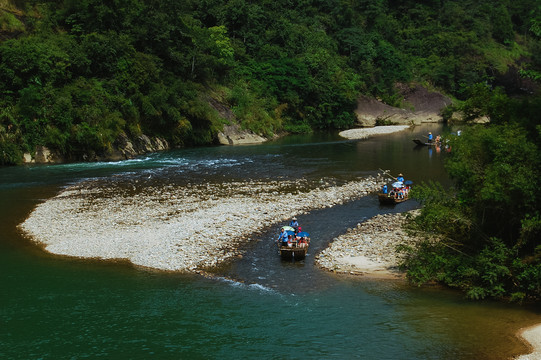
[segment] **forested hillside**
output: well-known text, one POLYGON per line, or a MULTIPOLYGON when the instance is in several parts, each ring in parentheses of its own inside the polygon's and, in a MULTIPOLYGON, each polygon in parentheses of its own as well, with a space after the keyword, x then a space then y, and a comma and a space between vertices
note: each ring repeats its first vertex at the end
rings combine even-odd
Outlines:
MULTIPOLYGON (((394 84, 415 82, 445 92, 460 101, 467 101, 481 83, 490 89, 505 84, 502 96, 528 96, 536 87, 524 79, 539 79, 541 67, 541 9, 536 0, 494 1, 452 0, 399 1, 387 0, 310 0, 300 1, 278 0, 185 0, 62 0, 0 0, 0 165, 19 163, 23 152, 42 144, 75 161, 88 152, 107 153, 121 133, 133 138, 142 133, 164 137, 174 146, 188 146, 213 143, 225 121, 210 104, 213 99, 231 108, 241 126, 265 136, 282 131, 295 132, 352 127, 355 121, 353 110, 360 94, 377 97, 392 105, 402 105, 394 84)), ((471 116, 482 111, 470 102, 471 116)))

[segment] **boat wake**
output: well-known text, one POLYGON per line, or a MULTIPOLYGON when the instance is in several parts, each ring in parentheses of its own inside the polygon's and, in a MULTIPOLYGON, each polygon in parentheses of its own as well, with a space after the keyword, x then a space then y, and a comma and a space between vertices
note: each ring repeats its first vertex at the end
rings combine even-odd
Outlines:
POLYGON ((279 292, 274 289, 265 286, 257 283, 253 283, 249 284, 239 281, 223 277, 216 277, 215 279, 228 284, 233 287, 242 288, 250 290, 262 292, 266 293, 270 293, 279 294, 279 292))

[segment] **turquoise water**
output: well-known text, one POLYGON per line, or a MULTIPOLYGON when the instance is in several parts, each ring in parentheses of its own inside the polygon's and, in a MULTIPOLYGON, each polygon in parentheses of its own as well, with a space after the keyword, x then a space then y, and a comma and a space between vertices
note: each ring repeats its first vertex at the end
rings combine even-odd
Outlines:
POLYGON ((442 164, 443 154, 414 148, 411 137, 440 127, 434 126, 399 134, 360 141, 344 141, 330 135, 286 138, 274 143, 257 146, 205 148, 173 151, 124 162, 0 168, 0 276, 2 287, 0 298, 0 359, 149 359, 237 359, 241 358, 300 359, 310 358, 363 359, 505 359, 524 348, 513 333, 522 326, 541 321, 538 311, 492 302, 474 303, 464 300, 460 294, 434 287, 416 288, 394 281, 372 281, 357 277, 338 276, 322 272, 314 267, 313 256, 347 228, 377 213, 401 211, 417 206, 413 200, 395 207, 380 207, 374 196, 329 209, 318 210, 299 218, 312 234, 313 243, 306 261, 295 263, 281 262, 272 244, 275 229, 270 228, 254 237, 243 258, 214 272, 212 277, 161 272, 138 268, 124 262, 109 262, 58 257, 45 253, 16 229, 36 204, 53 196, 65 186, 90 178, 112 183, 137 182, 142 185, 269 178, 333 179, 343 181, 367 174, 375 174, 381 168, 404 173, 416 182, 434 179, 448 183, 442 164))

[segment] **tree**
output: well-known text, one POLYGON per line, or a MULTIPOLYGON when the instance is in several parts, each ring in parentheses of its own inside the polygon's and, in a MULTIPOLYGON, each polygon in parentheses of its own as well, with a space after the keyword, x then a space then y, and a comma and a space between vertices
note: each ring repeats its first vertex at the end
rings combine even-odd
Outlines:
POLYGON ((455 180, 456 190, 445 191, 442 187, 432 184, 418 186, 413 192, 413 196, 419 199, 423 205, 420 215, 411 222, 412 230, 430 235, 428 239, 422 242, 415 248, 402 248, 410 255, 403 263, 412 282, 440 281, 450 286, 463 289, 469 298, 510 297, 516 300, 541 298, 541 248, 538 241, 541 236, 541 218, 538 204, 541 199, 539 192, 541 169, 538 140, 541 128, 537 128, 537 134, 531 133, 511 119, 511 123, 486 127, 478 126, 465 130, 451 142, 451 156, 446 165, 450 175, 455 180))
POLYGON ((514 34, 513 25, 509 14, 506 7, 502 3, 498 6, 493 7, 491 16, 492 20, 492 29, 493 37, 499 42, 503 44, 507 44, 511 43, 514 39, 514 34))

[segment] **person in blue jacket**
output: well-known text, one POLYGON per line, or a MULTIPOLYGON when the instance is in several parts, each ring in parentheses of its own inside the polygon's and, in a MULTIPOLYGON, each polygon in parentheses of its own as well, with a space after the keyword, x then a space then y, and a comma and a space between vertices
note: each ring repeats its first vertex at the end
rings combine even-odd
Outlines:
POLYGON ((433 142, 433 136, 431 132, 429 132, 428 135, 428 142, 431 143, 433 142))
POLYGON ((278 237, 278 242, 281 242, 282 244, 283 247, 285 242, 286 245, 284 246, 287 246, 287 233, 282 227, 281 232, 278 237))
POLYGON ((405 181, 402 173, 400 173, 397 178, 397 181, 402 182, 404 182, 405 181))
POLYGON ((389 193, 388 192, 388 188, 387 185, 383 185, 382 189, 382 193, 385 194, 389 193))
POLYGON ((298 226, 299 228, 299 223, 297 222, 297 218, 295 217, 293 217, 289 225, 290 226, 296 229, 294 230, 297 231, 298 226))

